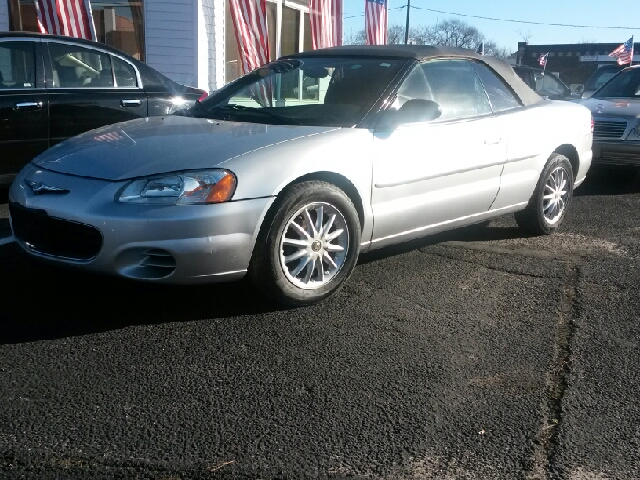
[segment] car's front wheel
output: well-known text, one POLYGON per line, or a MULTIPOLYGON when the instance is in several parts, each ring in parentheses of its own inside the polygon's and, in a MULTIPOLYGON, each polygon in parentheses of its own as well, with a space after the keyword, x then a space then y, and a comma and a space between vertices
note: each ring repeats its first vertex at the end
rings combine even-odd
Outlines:
POLYGON ((277 198, 265 220, 256 243, 249 271, 249 275, 253 283, 266 294, 278 302, 293 306, 309 305, 322 300, 336 292, 350 275, 357 261, 361 235, 361 229, 356 210, 348 196, 336 186, 322 181, 308 181, 290 186, 277 198))
POLYGON ((573 194, 573 170, 570 162, 564 155, 555 154, 550 157, 542 172, 534 192, 528 204, 524 210, 515 213, 515 219, 519 226, 531 233, 538 235, 551 234, 555 232, 563 222, 573 194))

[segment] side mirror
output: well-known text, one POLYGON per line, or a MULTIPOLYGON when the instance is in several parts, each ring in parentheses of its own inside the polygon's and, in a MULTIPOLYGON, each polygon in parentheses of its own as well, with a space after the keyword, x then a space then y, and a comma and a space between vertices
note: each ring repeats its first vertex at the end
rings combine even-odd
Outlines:
POLYGON ((380 113, 375 128, 379 131, 393 130, 400 125, 413 123, 426 122, 439 118, 442 113, 440 106, 436 102, 429 100, 413 99, 405 102, 399 110, 388 110, 380 113))
POLYGON ((439 118, 442 114, 442 110, 438 103, 431 100, 413 99, 404 103, 398 112, 398 118, 399 124, 422 122, 427 122, 439 118))

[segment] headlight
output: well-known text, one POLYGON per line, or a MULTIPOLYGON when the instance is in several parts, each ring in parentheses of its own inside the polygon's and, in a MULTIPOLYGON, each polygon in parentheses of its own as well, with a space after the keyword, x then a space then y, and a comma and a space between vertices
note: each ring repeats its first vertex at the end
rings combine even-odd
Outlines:
POLYGON ((230 171, 219 169, 205 171, 174 173, 134 180, 125 185, 116 196, 116 201, 126 203, 175 205, 186 205, 220 203, 230 200, 235 190, 236 184, 236 177, 230 171))
POLYGON ((640 124, 638 124, 634 129, 633 131, 635 135, 635 136, 640 137, 640 124))

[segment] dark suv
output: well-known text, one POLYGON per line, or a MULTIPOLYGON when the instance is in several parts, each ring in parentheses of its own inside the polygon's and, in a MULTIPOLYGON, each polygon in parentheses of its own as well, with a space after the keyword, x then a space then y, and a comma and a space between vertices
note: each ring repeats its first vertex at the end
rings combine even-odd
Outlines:
POLYGON ((570 88, 566 85, 553 73, 539 69, 521 65, 517 65, 512 68, 524 82, 541 96, 553 100, 574 100, 580 97, 572 93, 570 88))

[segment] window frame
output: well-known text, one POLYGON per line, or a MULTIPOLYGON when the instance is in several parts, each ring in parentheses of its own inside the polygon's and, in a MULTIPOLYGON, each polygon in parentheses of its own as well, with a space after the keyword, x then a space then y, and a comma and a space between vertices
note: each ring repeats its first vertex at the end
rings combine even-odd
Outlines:
POLYGON ((46 72, 53 74, 53 64, 50 55, 49 44, 62 44, 93 51, 110 57, 111 70, 114 86, 100 86, 64 87, 54 86, 52 77, 47 76, 45 84, 47 89, 52 90, 67 90, 71 89, 86 90, 126 90, 128 89, 143 90, 144 88, 139 70, 133 63, 123 56, 116 54, 108 50, 91 45, 87 45, 77 42, 54 39, 48 39, 44 38, 41 43, 46 44, 46 48, 43 48, 43 55, 46 66, 46 72), (113 58, 115 57, 130 65, 134 70, 136 77, 136 86, 118 86, 115 75, 113 58))
POLYGON ((43 46, 42 48, 41 38, 31 37, 8 36, 10 37, 0 37, 0 43, 19 42, 30 42, 34 44, 35 79, 35 88, 1 88, 2 93, 9 92, 33 92, 46 88, 45 81, 45 68, 43 60, 43 46))

